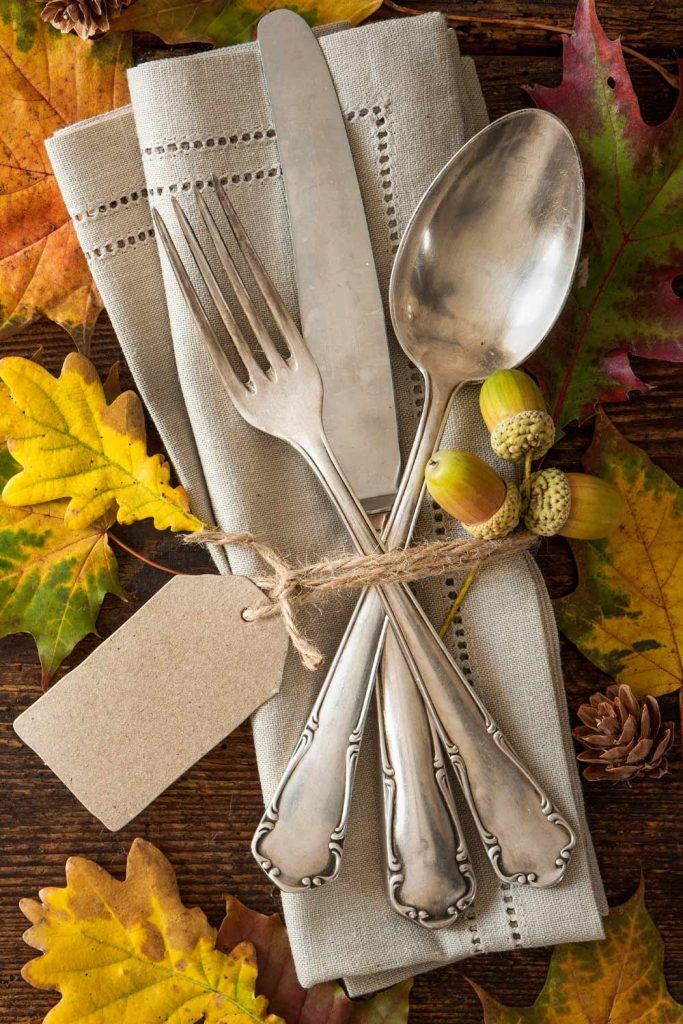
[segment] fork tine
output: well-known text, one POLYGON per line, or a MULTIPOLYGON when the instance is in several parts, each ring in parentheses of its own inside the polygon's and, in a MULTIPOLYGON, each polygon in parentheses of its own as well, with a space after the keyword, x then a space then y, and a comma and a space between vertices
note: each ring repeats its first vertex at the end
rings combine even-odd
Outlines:
POLYGON ((267 304, 292 354, 305 348, 305 342, 296 324, 253 247, 230 199, 215 174, 212 179, 215 191, 239 248, 249 266, 267 304))
POLYGON ((252 381, 265 380, 264 372, 258 364, 248 343, 228 306, 220 286, 204 254, 200 244, 189 221, 177 200, 173 197, 172 204, 177 220, 202 278, 229 333, 235 347, 252 381))
POLYGON ((180 258, 179 254, 161 215, 156 209, 152 208, 152 218, 157 235, 168 258, 184 298, 188 306, 199 333, 229 394, 234 399, 236 393, 235 389, 244 389, 244 386, 235 372, 219 341, 180 258))
POLYGON ((201 216, 214 244, 219 259, 227 275, 236 297, 244 312, 256 338, 271 366, 275 370, 284 365, 284 359, 273 342, 270 333, 253 303, 233 258, 227 247, 210 209, 201 191, 195 190, 195 196, 201 216))

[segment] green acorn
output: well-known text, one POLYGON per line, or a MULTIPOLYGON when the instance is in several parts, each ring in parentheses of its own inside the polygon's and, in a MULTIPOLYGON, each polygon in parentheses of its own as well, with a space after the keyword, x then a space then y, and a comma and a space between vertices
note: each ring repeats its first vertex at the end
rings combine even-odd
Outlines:
POLYGON ((518 489, 515 484, 506 482, 485 462, 477 456, 465 450, 444 450, 435 453, 426 466, 425 477, 427 488, 433 499, 449 514, 460 521, 469 533, 483 539, 504 537, 517 526, 521 512, 521 503, 518 489))
POLYGON ((551 448, 555 438, 555 426, 547 411, 542 393, 531 377, 518 369, 497 370, 483 384, 480 393, 480 410, 491 435, 491 442, 494 452, 507 461, 519 462, 530 452, 535 460, 540 458, 551 448))
POLYGON ((616 529, 624 518, 625 504, 621 494, 614 485, 598 477, 580 473, 567 473, 555 468, 548 468, 531 475, 529 501, 525 515, 525 524, 531 532, 544 536, 560 535, 575 539, 591 540, 606 537, 616 529))

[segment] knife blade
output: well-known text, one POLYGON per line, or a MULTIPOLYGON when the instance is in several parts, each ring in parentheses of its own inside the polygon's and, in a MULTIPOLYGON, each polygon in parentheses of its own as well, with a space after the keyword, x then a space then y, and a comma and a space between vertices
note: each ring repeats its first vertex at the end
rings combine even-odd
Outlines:
POLYGON ((395 403, 383 307, 362 199, 339 99, 325 58, 317 39, 305 21, 291 10, 277 10, 260 19, 258 39, 285 187, 297 282, 302 333, 318 364, 324 384, 323 422, 332 449, 369 514, 389 511, 397 493, 400 459, 395 403))

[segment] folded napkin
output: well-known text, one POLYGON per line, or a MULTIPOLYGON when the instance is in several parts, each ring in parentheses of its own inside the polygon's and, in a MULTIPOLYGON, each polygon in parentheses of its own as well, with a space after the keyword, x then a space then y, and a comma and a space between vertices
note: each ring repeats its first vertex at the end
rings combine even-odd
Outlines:
MULTIPOLYGON (((78 234, 139 389, 198 514, 228 531, 251 530, 292 559, 318 559, 348 548, 346 534, 307 465, 291 448, 250 428, 234 411, 197 337, 167 262, 159 257, 151 225, 150 204, 159 209, 186 255, 170 209, 175 195, 196 223, 190 189, 194 183, 214 202, 209 182, 214 173, 225 183, 248 232, 292 311, 298 309, 284 190, 257 45, 247 45, 145 64, 129 72, 132 106, 62 130, 48 144, 50 157, 78 234)), ((313 893, 283 896, 283 906, 299 978, 305 986, 342 975, 355 996, 438 965, 485 952, 601 937, 605 903, 584 814, 570 738, 552 607, 532 557, 521 555, 481 571, 448 642, 509 739, 578 833, 578 845, 565 882, 549 892, 505 885, 496 878, 469 822, 465 826, 480 888, 476 906, 448 931, 428 932, 393 913, 384 894, 381 842, 382 811, 375 723, 371 719, 362 745, 342 874, 338 880, 313 893)), ((338 93, 364 198, 378 274, 385 298, 393 258, 401 234, 423 191, 448 159, 487 118, 471 60, 460 57, 455 37, 439 14, 320 34, 338 93)), ((290 651, 281 692, 254 716, 253 727, 264 799, 272 795, 325 673, 308 674, 290 651)), ((423 396, 420 378, 392 339, 392 359, 403 452, 408 453, 423 396)), ((443 444, 468 447, 493 460, 477 407, 477 389, 472 387, 459 395, 443 444)), ((356 598, 344 596, 308 613, 305 625, 329 664, 356 598)), ((442 621, 459 582, 451 578, 419 585, 419 596, 435 622, 442 621)), ((418 526, 422 537, 450 534, 457 526, 426 502, 418 526)), ((251 573, 259 567, 248 552, 232 550, 213 555, 221 571, 251 573)))

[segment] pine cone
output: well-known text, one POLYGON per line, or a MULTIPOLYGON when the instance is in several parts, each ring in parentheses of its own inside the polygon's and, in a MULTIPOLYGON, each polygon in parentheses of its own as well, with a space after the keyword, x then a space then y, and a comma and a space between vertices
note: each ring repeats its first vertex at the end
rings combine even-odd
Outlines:
POLYGON ((117 17, 125 7, 129 6, 132 0, 48 0, 44 5, 41 15, 43 20, 50 23, 63 34, 74 30, 82 40, 106 32, 110 26, 110 21, 117 17))
POLYGON ((646 696, 642 702, 637 699, 627 684, 608 686, 606 694, 598 692, 591 697, 589 703, 581 706, 577 714, 583 724, 573 730, 573 735, 586 749, 577 755, 579 762, 588 766, 583 771, 584 778, 590 781, 626 780, 642 772, 654 772, 657 779, 668 772, 666 753, 673 740, 674 732, 673 723, 662 723, 658 701, 652 696, 646 696))

